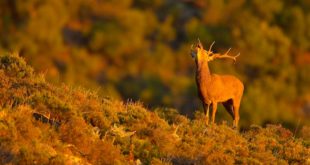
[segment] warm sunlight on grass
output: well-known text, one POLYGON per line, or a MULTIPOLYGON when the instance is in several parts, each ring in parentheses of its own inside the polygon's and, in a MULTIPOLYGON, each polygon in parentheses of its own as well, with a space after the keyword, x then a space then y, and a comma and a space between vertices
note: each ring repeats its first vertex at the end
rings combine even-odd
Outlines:
POLYGON ((31 67, 27 66, 22 58, 15 55, 0 55, 0 63, 0 136, 0 158, 1 164, 31 164, 35 162, 41 164, 125 164, 139 162, 146 164, 229 164, 238 163, 242 164, 265 163, 273 162, 279 164, 287 163, 292 164, 302 164, 309 163, 310 151, 310 144, 308 132, 309 127, 304 127, 303 132, 305 139, 295 137, 293 133, 279 125, 269 125, 265 128, 253 125, 247 130, 240 133, 225 124, 206 126, 203 115, 198 112, 195 119, 191 120, 172 109, 159 108, 154 111, 147 110, 141 103, 125 102, 98 96, 95 92, 77 88, 72 88, 65 85, 55 86, 45 82, 44 78, 34 73, 31 67), (45 116, 48 120, 60 122, 59 126, 45 121, 45 116), (42 114, 44 117, 38 118, 34 117, 33 113, 42 114))
POLYGON ((122 0, 0 0, 0 164, 191 164, 310 164, 310 75, 310 0, 122 0), (210 110, 210 123, 217 123, 206 126, 206 118, 207 106, 210 110), (198 54, 196 47, 199 39, 205 50, 198 54), (197 65, 197 61, 201 62, 205 65, 197 65), (207 50, 214 41, 212 49, 207 50), (211 112, 216 108, 216 115, 211 112), (200 66, 208 66, 201 70, 200 66))

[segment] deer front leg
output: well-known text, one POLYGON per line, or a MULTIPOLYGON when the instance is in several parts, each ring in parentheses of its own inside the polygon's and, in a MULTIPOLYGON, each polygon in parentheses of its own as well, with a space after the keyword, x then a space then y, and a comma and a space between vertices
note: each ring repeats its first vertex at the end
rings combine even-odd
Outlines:
POLYGON ((216 123, 215 122, 215 116, 217 109, 217 104, 218 103, 214 102, 211 104, 213 105, 212 110, 212 124, 216 123))
POLYGON ((204 111, 206 119, 206 125, 210 124, 209 123, 209 106, 211 105, 204 103, 203 102, 204 111))

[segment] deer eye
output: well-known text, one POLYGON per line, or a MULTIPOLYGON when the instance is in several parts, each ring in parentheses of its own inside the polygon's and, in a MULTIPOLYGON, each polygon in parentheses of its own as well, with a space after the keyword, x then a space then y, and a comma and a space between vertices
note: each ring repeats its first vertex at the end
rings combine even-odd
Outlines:
POLYGON ((192 59, 193 58, 197 57, 196 56, 196 52, 192 51, 191 52, 192 59))

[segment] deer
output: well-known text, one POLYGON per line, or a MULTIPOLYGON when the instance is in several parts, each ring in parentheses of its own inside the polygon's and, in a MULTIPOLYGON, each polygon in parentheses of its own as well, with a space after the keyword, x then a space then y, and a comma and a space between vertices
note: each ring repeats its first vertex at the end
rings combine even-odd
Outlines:
POLYGON ((210 106, 212 109, 212 124, 216 123, 215 122, 215 116, 217 109, 217 104, 222 103, 224 107, 233 118, 233 127, 237 128, 240 117, 239 116, 239 110, 244 88, 243 83, 239 79, 234 76, 230 75, 224 75, 212 74, 209 68, 208 63, 216 59, 231 59, 235 62, 240 53, 235 56, 228 55, 230 47, 225 54, 215 53, 212 52, 212 47, 215 42, 213 42, 209 48, 210 49, 206 51, 198 38, 198 42, 195 47, 191 46, 191 53, 192 58, 194 58, 196 66, 196 83, 198 91, 198 95, 203 105, 204 112, 206 125, 210 124, 209 123, 209 112, 210 106))

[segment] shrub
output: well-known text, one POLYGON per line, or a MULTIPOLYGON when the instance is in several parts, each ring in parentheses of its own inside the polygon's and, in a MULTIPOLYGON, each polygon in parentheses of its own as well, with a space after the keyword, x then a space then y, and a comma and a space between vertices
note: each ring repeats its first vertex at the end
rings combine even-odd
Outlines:
POLYGON ((181 115, 175 109, 159 108, 153 111, 148 110, 139 102, 127 102, 99 97, 96 93, 79 88, 71 88, 63 85, 59 87, 47 83, 40 78, 17 56, 0 56, 0 164, 80 164, 132 164, 136 163, 149 164, 268 164, 272 163, 281 164, 305 164, 309 162, 310 152, 307 126, 302 129, 304 139, 294 137, 290 131, 279 125, 267 125, 265 129, 260 126, 251 126, 247 131, 239 132, 224 124, 205 126, 202 112, 196 113, 196 118, 191 120, 181 115), (59 128, 32 117, 34 112, 43 114, 50 120, 57 120, 60 124, 59 128), (25 75, 15 74, 25 71, 25 75))

